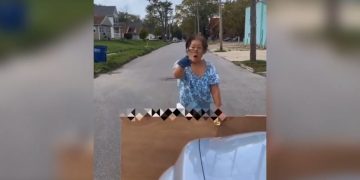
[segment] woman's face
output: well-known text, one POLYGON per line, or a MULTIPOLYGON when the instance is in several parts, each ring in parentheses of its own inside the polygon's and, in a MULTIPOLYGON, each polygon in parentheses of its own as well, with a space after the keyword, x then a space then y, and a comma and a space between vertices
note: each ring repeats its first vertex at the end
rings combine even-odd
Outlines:
POLYGON ((204 51, 201 41, 197 40, 193 40, 190 45, 187 52, 188 56, 190 60, 196 63, 196 62, 200 62, 202 59, 202 57, 204 53, 204 51))

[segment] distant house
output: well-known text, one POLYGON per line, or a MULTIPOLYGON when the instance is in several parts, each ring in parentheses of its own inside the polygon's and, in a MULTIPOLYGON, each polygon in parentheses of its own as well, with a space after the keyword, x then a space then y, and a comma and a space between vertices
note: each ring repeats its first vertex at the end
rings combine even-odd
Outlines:
POLYGON ((105 16, 94 16, 94 39, 97 40, 108 40, 112 39, 111 32, 112 32, 111 30, 113 26, 112 25, 111 20, 109 17, 105 16))
POLYGON ((210 21, 208 26, 209 32, 209 38, 213 40, 217 39, 219 36, 219 17, 214 17, 210 18, 210 21))
MULTIPOLYGON (((267 4, 265 0, 261 0, 263 1, 258 1, 256 5, 256 44, 261 47, 264 48, 266 47, 266 43, 267 35, 266 37, 267 31, 267 4)), ((250 45, 250 41, 251 33, 250 28, 251 24, 250 21, 250 7, 247 7, 246 10, 245 20, 245 24, 244 41, 243 39, 244 45, 250 45)))
POLYGON ((140 38, 139 34, 142 27, 143 26, 139 23, 131 23, 133 24, 129 24, 127 28, 126 33, 131 33, 132 35, 132 39, 135 40, 139 40, 140 38))
MULTIPOLYGON (((118 39, 122 38, 125 32, 125 29, 124 24, 120 23, 119 20, 118 16, 119 16, 117 11, 116 6, 107 6, 95 5, 94 8, 94 29, 96 29, 95 24, 95 19, 102 17, 106 17, 104 20, 106 25, 104 25, 110 29, 109 37, 111 39, 118 39), (107 22, 109 21, 110 23, 107 22)), ((97 20, 97 22, 99 21, 101 20, 97 20)), ((96 26, 100 26, 99 24, 96 26)))

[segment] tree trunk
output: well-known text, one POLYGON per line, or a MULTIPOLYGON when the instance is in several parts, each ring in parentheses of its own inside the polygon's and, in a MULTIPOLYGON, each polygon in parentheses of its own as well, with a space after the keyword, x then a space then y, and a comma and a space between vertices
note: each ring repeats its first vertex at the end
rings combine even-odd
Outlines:
POLYGON ((328 1, 327 2, 326 10, 327 14, 327 27, 330 32, 336 32, 339 28, 339 0, 330 0, 328 1))
POLYGON ((220 46, 219 50, 222 51, 223 51, 223 32, 222 17, 222 9, 221 0, 219 0, 219 36, 220 46))
POLYGON ((251 7, 250 11, 251 15, 250 14, 251 31, 250 48, 250 61, 256 61, 256 1, 258 0, 251 0, 251 7))

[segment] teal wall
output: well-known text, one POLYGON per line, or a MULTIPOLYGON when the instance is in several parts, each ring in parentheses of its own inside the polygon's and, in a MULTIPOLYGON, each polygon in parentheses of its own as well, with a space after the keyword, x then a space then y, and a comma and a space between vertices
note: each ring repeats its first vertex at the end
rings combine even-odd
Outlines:
MULTIPOLYGON (((256 6, 257 15, 257 19, 256 35, 256 41, 257 45, 263 48, 267 47, 266 46, 267 32, 267 4, 263 2, 258 2, 256 6)), ((246 8, 245 21, 245 29, 243 43, 246 45, 250 45, 250 34, 251 36, 250 29, 250 7, 248 7, 246 8)))

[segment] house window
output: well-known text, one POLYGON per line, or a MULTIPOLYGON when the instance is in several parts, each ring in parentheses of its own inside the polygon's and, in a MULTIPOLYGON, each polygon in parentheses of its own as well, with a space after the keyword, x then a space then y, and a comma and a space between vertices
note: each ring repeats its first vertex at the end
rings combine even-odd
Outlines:
POLYGON ((101 33, 102 31, 103 33, 103 28, 101 27, 99 27, 101 33))

